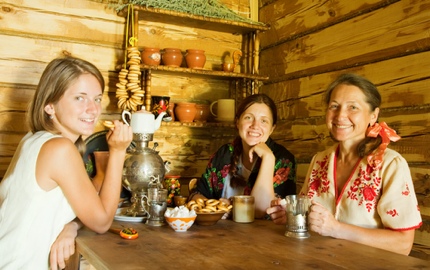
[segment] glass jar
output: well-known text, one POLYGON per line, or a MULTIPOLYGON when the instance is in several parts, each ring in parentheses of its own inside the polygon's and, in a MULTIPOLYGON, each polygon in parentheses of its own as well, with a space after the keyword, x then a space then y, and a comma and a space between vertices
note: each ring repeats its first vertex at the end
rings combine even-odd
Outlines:
POLYGON ((178 175, 165 175, 163 185, 166 190, 167 188, 167 205, 171 207, 174 206, 174 197, 180 195, 181 191, 180 176, 178 175))

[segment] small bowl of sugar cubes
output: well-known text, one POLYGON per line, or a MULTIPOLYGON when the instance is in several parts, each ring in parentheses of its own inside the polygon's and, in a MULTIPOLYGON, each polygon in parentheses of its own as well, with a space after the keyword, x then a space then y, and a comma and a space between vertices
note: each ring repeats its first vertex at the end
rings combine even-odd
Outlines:
POLYGON ((176 232, 186 232, 193 224, 197 216, 195 211, 194 210, 190 210, 185 206, 180 206, 178 207, 172 208, 168 208, 165 213, 164 217, 167 222, 172 229, 176 232))

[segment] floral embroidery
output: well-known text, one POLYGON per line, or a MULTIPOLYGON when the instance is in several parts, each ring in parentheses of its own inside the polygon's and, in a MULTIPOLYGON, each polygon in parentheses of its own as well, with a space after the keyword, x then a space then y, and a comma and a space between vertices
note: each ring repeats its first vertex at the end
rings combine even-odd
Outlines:
POLYGON ((409 187, 407 183, 406 185, 406 190, 402 192, 402 195, 408 196, 410 193, 409 187))
POLYGON ((215 156, 215 154, 213 154, 210 158, 207 168, 207 171, 203 175, 207 181, 211 192, 213 192, 213 188, 217 191, 222 190, 224 186, 223 175, 227 175, 229 170, 229 166, 224 166, 223 170, 219 171, 216 170, 212 163, 215 156))
POLYGON ((226 164, 220 172, 222 178, 224 178, 229 174, 230 168, 230 164, 227 165, 226 164))
MULTIPOLYGON (((364 205, 368 212, 375 209, 380 196, 380 192, 381 178, 376 175, 377 169, 369 165, 368 165, 363 169, 360 165, 358 174, 356 178, 351 180, 351 183, 348 190, 346 190, 347 198, 358 202, 358 205, 364 205)), ((322 160, 316 162, 316 166, 312 169, 309 181, 308 197, 318 196, 324 193, 329 193, 330 181, 327 176, 329 163, 328 160, 330 156, 325 156, 322 160)))
POLYGON ((357 177, 352 183, 347 193, 347 198, 357 201, 359 206, 364 203, 367 210, 369 212, 375 208, 379 199, 380 190, 381 178, 376 176, 375 172, 377 171, 371 165, 367 165, 365 169, 360 166, 358 170, 359 170, 357 177))
POLYGON ((367 185, 365 184, 362 190, 363 196, 366 201, 373 201, 377 195, 377 194, 374 187, 371 185, 367 185))
POLYGON ((328 161, 329 156, 325 156, 322 161, 317 161, 316 160, 317 168, 313 169, 309 180, 309 188, 308 195, 310 198, 318 194, 319 193, 327 193, 329 190, 330 182, 327 176, 328 166, 329 162, 328 161))
POLYGON ((224 179, 228 174, 230 165, 225 165, 221 171, 217 171, 216 168, 211 168, 209 172, 209 174, 205 174, 205 176, 208 180, 211 191, 214 189, 218 191, 223 189, 224 187, 224 179))
POLYGON ((290 178, 294 181, 294 175, 290 175, 291 169, 292 171, 293 164, 290 160, 286 159, 280 159, 275 165, 274 169, 275 171, 273 179, 274 187, 276 187, 280 185, 286 181, 290 178))
MULTIPOLYGON (((224 166, 220 169, 219 165, 214 167, 214 159, 216 160, 215 163, 218 163, 220 158, 223 158, 222 163, 230 159, 230 156, 225 155, 223 156, 217 156, 215 152, 211 157, 205 172, 202 177, 206 180, 210 191, 212 194, 216 193, 220 194, 224 188, 225 178, 228 177, 230 170, 230 163, 224 166)), ((274 169, 274 173, 273 184, 275 188, 286 182, 290 180, 295 182, 295 170, 294 172, 295 165, 294 160, 290 162, 290 159, 286 158, 282 158, 277 160, 274 169)), ((252 188, 256 180, 252 181, 248 181, 246 187, 244 187, 244 194, 247 195, 251 194, 252 188)), ((256 175, 258 172, 262 161, 258 159, 252 171, 251 175, 256 175)), ((234 150, 233 144, 228 144, 228 153, 233 154, 234 150)))
POLYGON ((278 185, 280 184, 288 178, 288 173, 289 175, 290 168, 280 168, 275 172, 275 176, 274 177, 273 182, 278 185))
POLYGON ((398 216, 398 214, 396 210, 394 208, 393 210, 389 210, 386 212, 387 214, 392 216, 393 217, 398 216))

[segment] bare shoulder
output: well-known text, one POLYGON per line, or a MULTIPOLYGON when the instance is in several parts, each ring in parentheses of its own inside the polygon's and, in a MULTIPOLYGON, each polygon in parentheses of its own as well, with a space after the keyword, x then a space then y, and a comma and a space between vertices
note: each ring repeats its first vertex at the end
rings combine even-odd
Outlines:
POLYGON ((72 177, 78 167, 83 166, 81 157, 75 145, 69 139, 62 137, 55 137, 45 142, 42 147, 39 154, 37 164, 36 175, 38 183, 43 190, 50 190, 60 184, 69 181, 68 177, 72 177))
POLYGON ((69 154, 70 156, 71 152, 69 151, 76 152, 77 152, 77 149, 73 142, 66 138, 62 137, 56 137, 47 141, 42 147, 42 151, 46 151, 51 154, 69 154))
POLYGON ((43 162, 44 164, 59 163, 67 161, 68 162, 73 162, 77 161, 81 162, 81 157, 79 152, 73 142, 66 138, 62 137, 55 137, 45 142, 40 151, 39 156, 39 160, 43 162))

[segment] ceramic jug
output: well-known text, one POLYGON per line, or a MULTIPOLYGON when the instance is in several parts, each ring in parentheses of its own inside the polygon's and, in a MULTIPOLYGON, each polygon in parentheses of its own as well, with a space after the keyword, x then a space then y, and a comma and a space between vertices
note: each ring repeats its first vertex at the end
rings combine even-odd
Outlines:
POLYGON ((152 134, 160 127, 162 118, 167 112, 161 112, 156 119, 153 113, 146 111, 143 107, 143 109, 132 114, 128 110, 124 110, 122 114, 122 120, 128 125, 132 127, 133 133, 147 133, 152 134), (131 120, 129 124, 126 118, 126 114, 131 120))

